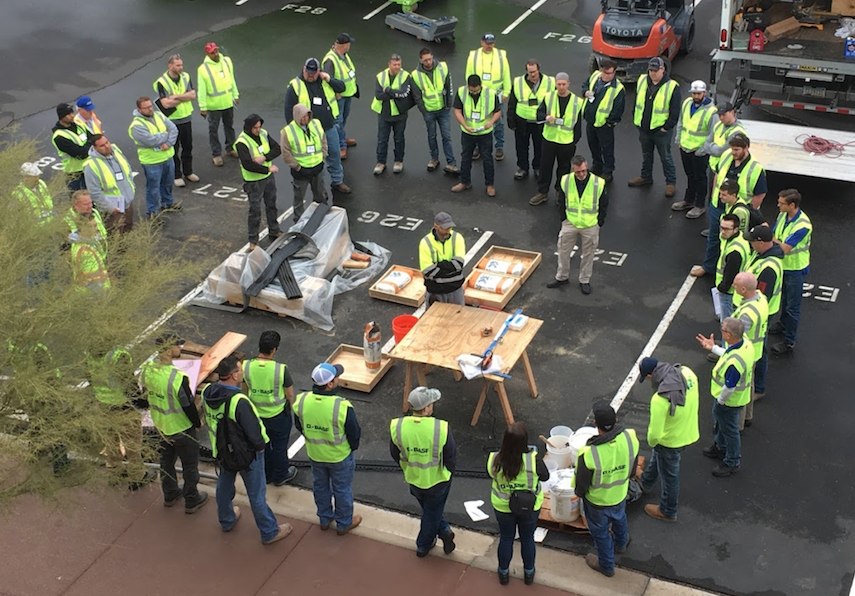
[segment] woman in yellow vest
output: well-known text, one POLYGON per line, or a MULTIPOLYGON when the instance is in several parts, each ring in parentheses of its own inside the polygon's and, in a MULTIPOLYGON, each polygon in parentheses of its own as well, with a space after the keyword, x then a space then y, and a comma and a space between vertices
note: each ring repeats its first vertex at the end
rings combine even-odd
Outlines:
POLYGON ((502 585, 507 585, 510 579, 509 568, 513 553, 514 537, 518 530, 524 567, 524 582, 528 585, 533 584, 535 572, 535 550, 534 533, 543 499, 541 481, 548 479, 549 473, 542 461, 536 461, 536 449, 528 443, 528 431, 524 422, 515 422, 505 430, 500 450, 489 455, 487 465, 488 474, 492 479, 491 500, 500 529, 500 538, 498 550, 498 570, 499 580, 502 585))

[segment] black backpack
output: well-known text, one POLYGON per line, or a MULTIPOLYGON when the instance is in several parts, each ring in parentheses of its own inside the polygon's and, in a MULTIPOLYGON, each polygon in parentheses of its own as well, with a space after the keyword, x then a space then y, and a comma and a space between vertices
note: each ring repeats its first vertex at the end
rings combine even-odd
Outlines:
POLYGON ((752 204, 738 203, 733 207, 732 213, 736 214, 736 210, 740 208, 747 210, 749 216, 747 229, 749 230, 754 227, 765 223, 765 219, 760 210, 752 206, 752 204))
POLYGON ((254 447, 250 444, 242 427, 228 416, 232 397, 226 400, 222 416, 217 425, 216 437, 217 459, 221 466, 230 472, 239 472, 248 470, 256 456, 254 447))

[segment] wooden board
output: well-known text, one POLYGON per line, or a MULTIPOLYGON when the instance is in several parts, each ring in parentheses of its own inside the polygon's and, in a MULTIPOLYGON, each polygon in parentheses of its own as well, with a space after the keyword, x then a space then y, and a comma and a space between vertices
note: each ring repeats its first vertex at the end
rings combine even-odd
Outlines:
POLYGON ((422 272, 416 269, 398 265, 392 265, 369 289, 369 296, 379 299, 393 302, 413 307, 418 307, 422 305, 425 299, 426 291, 424 280, 422 272), (412 277, 412 281, 396 294, 378 290, 376 286, 380 282, 389 274, 394 271, 401 271, 407 273, 412 277))
POLYGON ((834 14, 838 14, 844 16, 855 17, 855 0, 833 0, 831 12, 834 14))
POLYGON ((791 16, 789 18, 776 22, 765 29, 765 34, 768 42, 774 42, 781 38, 799 31, 802 25, 795 17, 791 16))
POLYGON ((491 259, 495 259, 509 262, 513 264, 522 264, 524 268, 522 275, 520 277, 522 282, 527 281, 542 260, 542 254, 538 252, 522 250, 508 247, 496 246, 495 245, 490 247, 483 257, 479 261, 475 268, 486 270, 485 264, 491 259))
POLYGON ((513 297, 519 290, 522 284, 527 281, 542 259, 541 253, 500 246, 491 246, 467 278, 464 287, 464 295, 465 303, 474 306, 485 306, 498 309, 504 309, 513 297), (506 293, 500 294, 475 289, 469 286, 470 281, 482 274, 496 275, 505 278, 513 278, 516 282, 506 293), (510 262, 514 264, 519 263, 525 266, 522 275, 518 276, 490 272, 481 267, 491 259, 496 259, 510 262))
POLYGON ((242 345, 247 339, 246 335, 234 332, 227 332, 201 357, 202 361, 199 379, 202 380, 207 378, 216 368, 224 358, 234 353, 236 349, 242 345))
POLYGON ((341 386, 353 390, 370 393, 391 367, 394 361, 390 356, 383 354, 381 360, 381 366, 379 370, 373 372, 366 369, 363 353, 363 348, 341 343, 326 361, 332 364, 341 364, 346 371, 339 377, 341 386))

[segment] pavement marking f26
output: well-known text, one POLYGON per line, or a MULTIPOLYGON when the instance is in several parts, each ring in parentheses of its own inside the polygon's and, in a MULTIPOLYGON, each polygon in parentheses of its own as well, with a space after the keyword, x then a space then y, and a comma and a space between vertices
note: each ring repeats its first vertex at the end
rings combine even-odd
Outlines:
POLYGON ((548 32, 542 39, 546 40, 549 39, 554 39, 561 42, 574 42, 588 44, 592 42, 592 37, 587 35, 579 36, 573 34, 569 34, 554 32, 548 32))

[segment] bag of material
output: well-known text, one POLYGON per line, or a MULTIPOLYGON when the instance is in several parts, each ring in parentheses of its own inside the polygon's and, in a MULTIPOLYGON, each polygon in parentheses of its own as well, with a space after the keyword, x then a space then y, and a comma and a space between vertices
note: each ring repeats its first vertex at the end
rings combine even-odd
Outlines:
POLYGON ((496 275, 484 274, 479 274, 478 276, 470 279, 469 286, 474 289, 497 294, 503 294, 510 290, 513 285, 515 280, 496 275))
POLYGON ((412 278, 407 272, 396 270, 391 272, 379 282, 375 285, 377 290, 389 293, 396 294, 409 284, 412 280, 412 278))
POLYGON ((493 273, 507 274, 515 276, 520 276, 524 273, 525 269, 522 263, 484 257, 479 264, 479 268, 487 271, 493 273))

